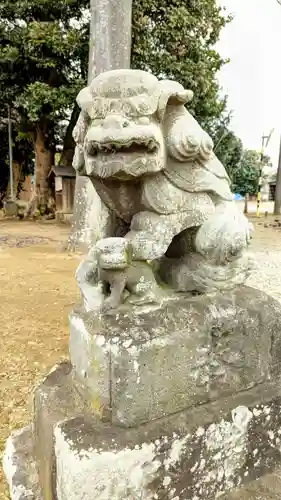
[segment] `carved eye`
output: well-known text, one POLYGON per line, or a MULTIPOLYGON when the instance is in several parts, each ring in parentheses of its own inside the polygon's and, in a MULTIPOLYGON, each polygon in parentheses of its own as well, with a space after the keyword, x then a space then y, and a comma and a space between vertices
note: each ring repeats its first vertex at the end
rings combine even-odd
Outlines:
POLYGON ((147 116, 143 116, 141 117, 137 120, 137 123, 140 125, 148 125, 150 124, 150 120, 147 116))

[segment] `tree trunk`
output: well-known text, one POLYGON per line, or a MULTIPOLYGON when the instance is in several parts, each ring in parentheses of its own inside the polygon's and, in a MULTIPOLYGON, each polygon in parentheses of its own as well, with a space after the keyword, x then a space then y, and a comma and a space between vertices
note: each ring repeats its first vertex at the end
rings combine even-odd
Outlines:
POLYGON ((74 154, 75 146, 75 142, 72 135, 73 134, 73 130, 75 126, 79 116, 80 111, 78 106, 79 105, 75 104, 72 113, 66 132, 63 145, 63 149, 59 163, 60 166, 71 166, 74 154))
POLYGON ((244 210, 244 214, 248 214, 248 207, 249 195, 247 192, 245 196, 244 210))
POLYGON ((275 199, 274 210, 274 214, 276 215, 280 215, 281 205, 281 141, 280 139, 280 144, 279 159, 277 175, 276 184, 275 199))
POLYGON ((48 129, 48 125, 44 123, 45 124, 38 124, 36 128, 34 141, 35 159, 35 171, 36 189, 38 204, 37 208, 39 209, 42 214, 46 211, 48 200, 49 189, 48 182, 48 175, 51 169, 54 164, 54 149, 51 143, 50 136, 50 132, 48 129))

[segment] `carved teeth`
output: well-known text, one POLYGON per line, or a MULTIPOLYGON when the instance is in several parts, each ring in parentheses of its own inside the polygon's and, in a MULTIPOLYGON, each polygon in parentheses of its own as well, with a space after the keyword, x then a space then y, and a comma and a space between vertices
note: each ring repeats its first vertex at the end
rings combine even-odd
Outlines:
POLYGON ((134 146, 139 147, 143 146, 147 148, 150 152, 156 150, 157 146, 156 141, 152 139, 142 140, 138 140, 134 139, 127 142, 119 142, 105 143, 103 144, 98 142, 90 143, 88 149, 88 153, 93 156, 97 154, 97 152, 109 153, 113 152, 117 152, 123 150, 133 149, 134 146))
POLYGON ((147 145, 149 150, 154 150, 156 149, 156 145, 154 141, 149 141, 149 143, 147 145))

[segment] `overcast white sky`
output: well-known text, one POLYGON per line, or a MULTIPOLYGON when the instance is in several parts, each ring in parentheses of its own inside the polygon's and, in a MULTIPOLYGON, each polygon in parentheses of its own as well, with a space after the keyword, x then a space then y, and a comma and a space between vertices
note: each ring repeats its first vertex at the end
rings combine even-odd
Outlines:
POLYGON ((219 77, 225 93, 229 95, 229 108, 233 110, 232 128, 242 140, 246 148, 261 149, 261 136, 275 127, 275 131, 270 144, 267 153, 271 155, 275 166, 277 162, 281 130, 281 7, 276 0, 218 0, 220 4, 226 6, 227 12, 235 14, 234 20, 225 29, 222 33, 220 42, 218 47, 221 54, 225 57, 229 57, 232 61, 223 68, 219 77))

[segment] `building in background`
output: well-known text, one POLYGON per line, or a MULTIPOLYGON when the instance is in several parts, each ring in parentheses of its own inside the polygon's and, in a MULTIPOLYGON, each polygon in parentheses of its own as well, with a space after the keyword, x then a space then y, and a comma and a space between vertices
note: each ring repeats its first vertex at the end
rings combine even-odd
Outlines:
POLYGON ((73 212, 74 202, 74 198, 76 175, 74 168, 70 166, 66 167, 54 166, 51 170, 48 177, 49 182, 50 196, 54 199, 55 203, 55 210, 57 219, 63 221, 67 221, 71 220, 73 212))
POLYGON ((261 196, 261 200, 264 201, 274 201, 275 197, 276 184, 277 180, 277 168, 275 168, 270 166, 266 166, 263 168, 262 177, 261 196))

